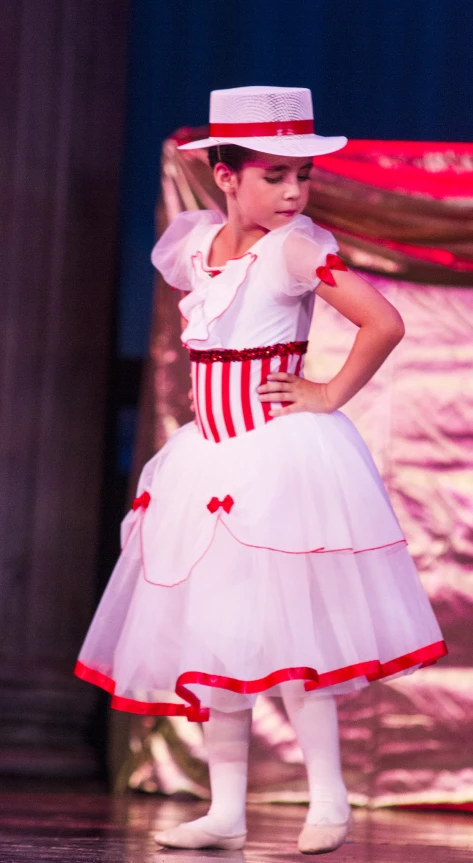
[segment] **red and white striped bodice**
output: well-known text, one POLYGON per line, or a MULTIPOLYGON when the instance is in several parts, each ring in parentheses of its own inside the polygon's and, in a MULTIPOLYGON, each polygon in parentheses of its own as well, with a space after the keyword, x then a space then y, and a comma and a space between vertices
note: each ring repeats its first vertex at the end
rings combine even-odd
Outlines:
POLYGON ((217 442, 245 433, 265 424, 273 419, 269 414, 271 403, 260 401, 257 390, 262 383, 266 383, 268 374, 276 372, 288 372, 301 376, 304 356, 307 350, 307 341, 240 350, 224 349, 202 350, 190 350, 193 396, 197 425, 204 438, 217 442))

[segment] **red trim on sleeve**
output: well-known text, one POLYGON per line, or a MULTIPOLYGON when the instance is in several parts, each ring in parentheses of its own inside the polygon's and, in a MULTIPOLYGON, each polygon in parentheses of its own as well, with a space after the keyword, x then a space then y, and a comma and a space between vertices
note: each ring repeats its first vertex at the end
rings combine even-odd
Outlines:
POLYGON ((328 254, 326 258, 326 262, 324 266, 319 266, 316 270, 316 274, 320 280, 331 286, 337 286, 331 270, 347 271, 348 269, 344 262, 336 255, 332 254, 328 254))

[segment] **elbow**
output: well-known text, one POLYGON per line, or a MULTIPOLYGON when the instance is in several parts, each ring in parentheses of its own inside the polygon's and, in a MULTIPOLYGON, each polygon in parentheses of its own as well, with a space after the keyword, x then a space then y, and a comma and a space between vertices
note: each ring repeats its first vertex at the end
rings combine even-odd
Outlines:
POLYGON ((391 319, 383 328, 383 332, 386 338, 391 342, 393 347, 397 345, 401 341, 405 334, 405 326, 402 318, 396 311, 396 315, 393 315, 391 319))
POLYGON ((404 336, 406 331, 404 322, 401 316, 399 314, 398 319, 394 328, 394 333, 396 340, 396 344, 400 342, 404 336))

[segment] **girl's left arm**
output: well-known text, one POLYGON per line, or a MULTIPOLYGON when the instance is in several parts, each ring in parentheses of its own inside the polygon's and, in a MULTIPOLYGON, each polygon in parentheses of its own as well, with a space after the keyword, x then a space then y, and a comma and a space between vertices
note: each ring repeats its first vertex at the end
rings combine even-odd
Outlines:
POLYGON ((376 289, 365 280, 351 271, 330 270, 336 284, 331 286, 321 282, 317 294, 350 321, 359 327, 355 340, 344 364, 338 373, 327 383, 319 383, 285 373, 276 373, 268 376, 268 383, 259 387, 260 401, 291 402, 288 406, 271 412, 273 417, 299 411, 331 412, 343 406, 369 381, 404 335, 404 325, 401 317, 392 304, 376 289))

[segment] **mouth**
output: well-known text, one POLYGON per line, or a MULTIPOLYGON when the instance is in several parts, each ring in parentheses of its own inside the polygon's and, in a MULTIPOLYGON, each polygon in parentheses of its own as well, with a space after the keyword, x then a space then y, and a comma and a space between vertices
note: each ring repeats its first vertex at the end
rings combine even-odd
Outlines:
POLYGON ((292 210, 281 211, 277 211, 277 215, 281 215, 287 217, 293 217, 297 212, 296 208, 292 210))

